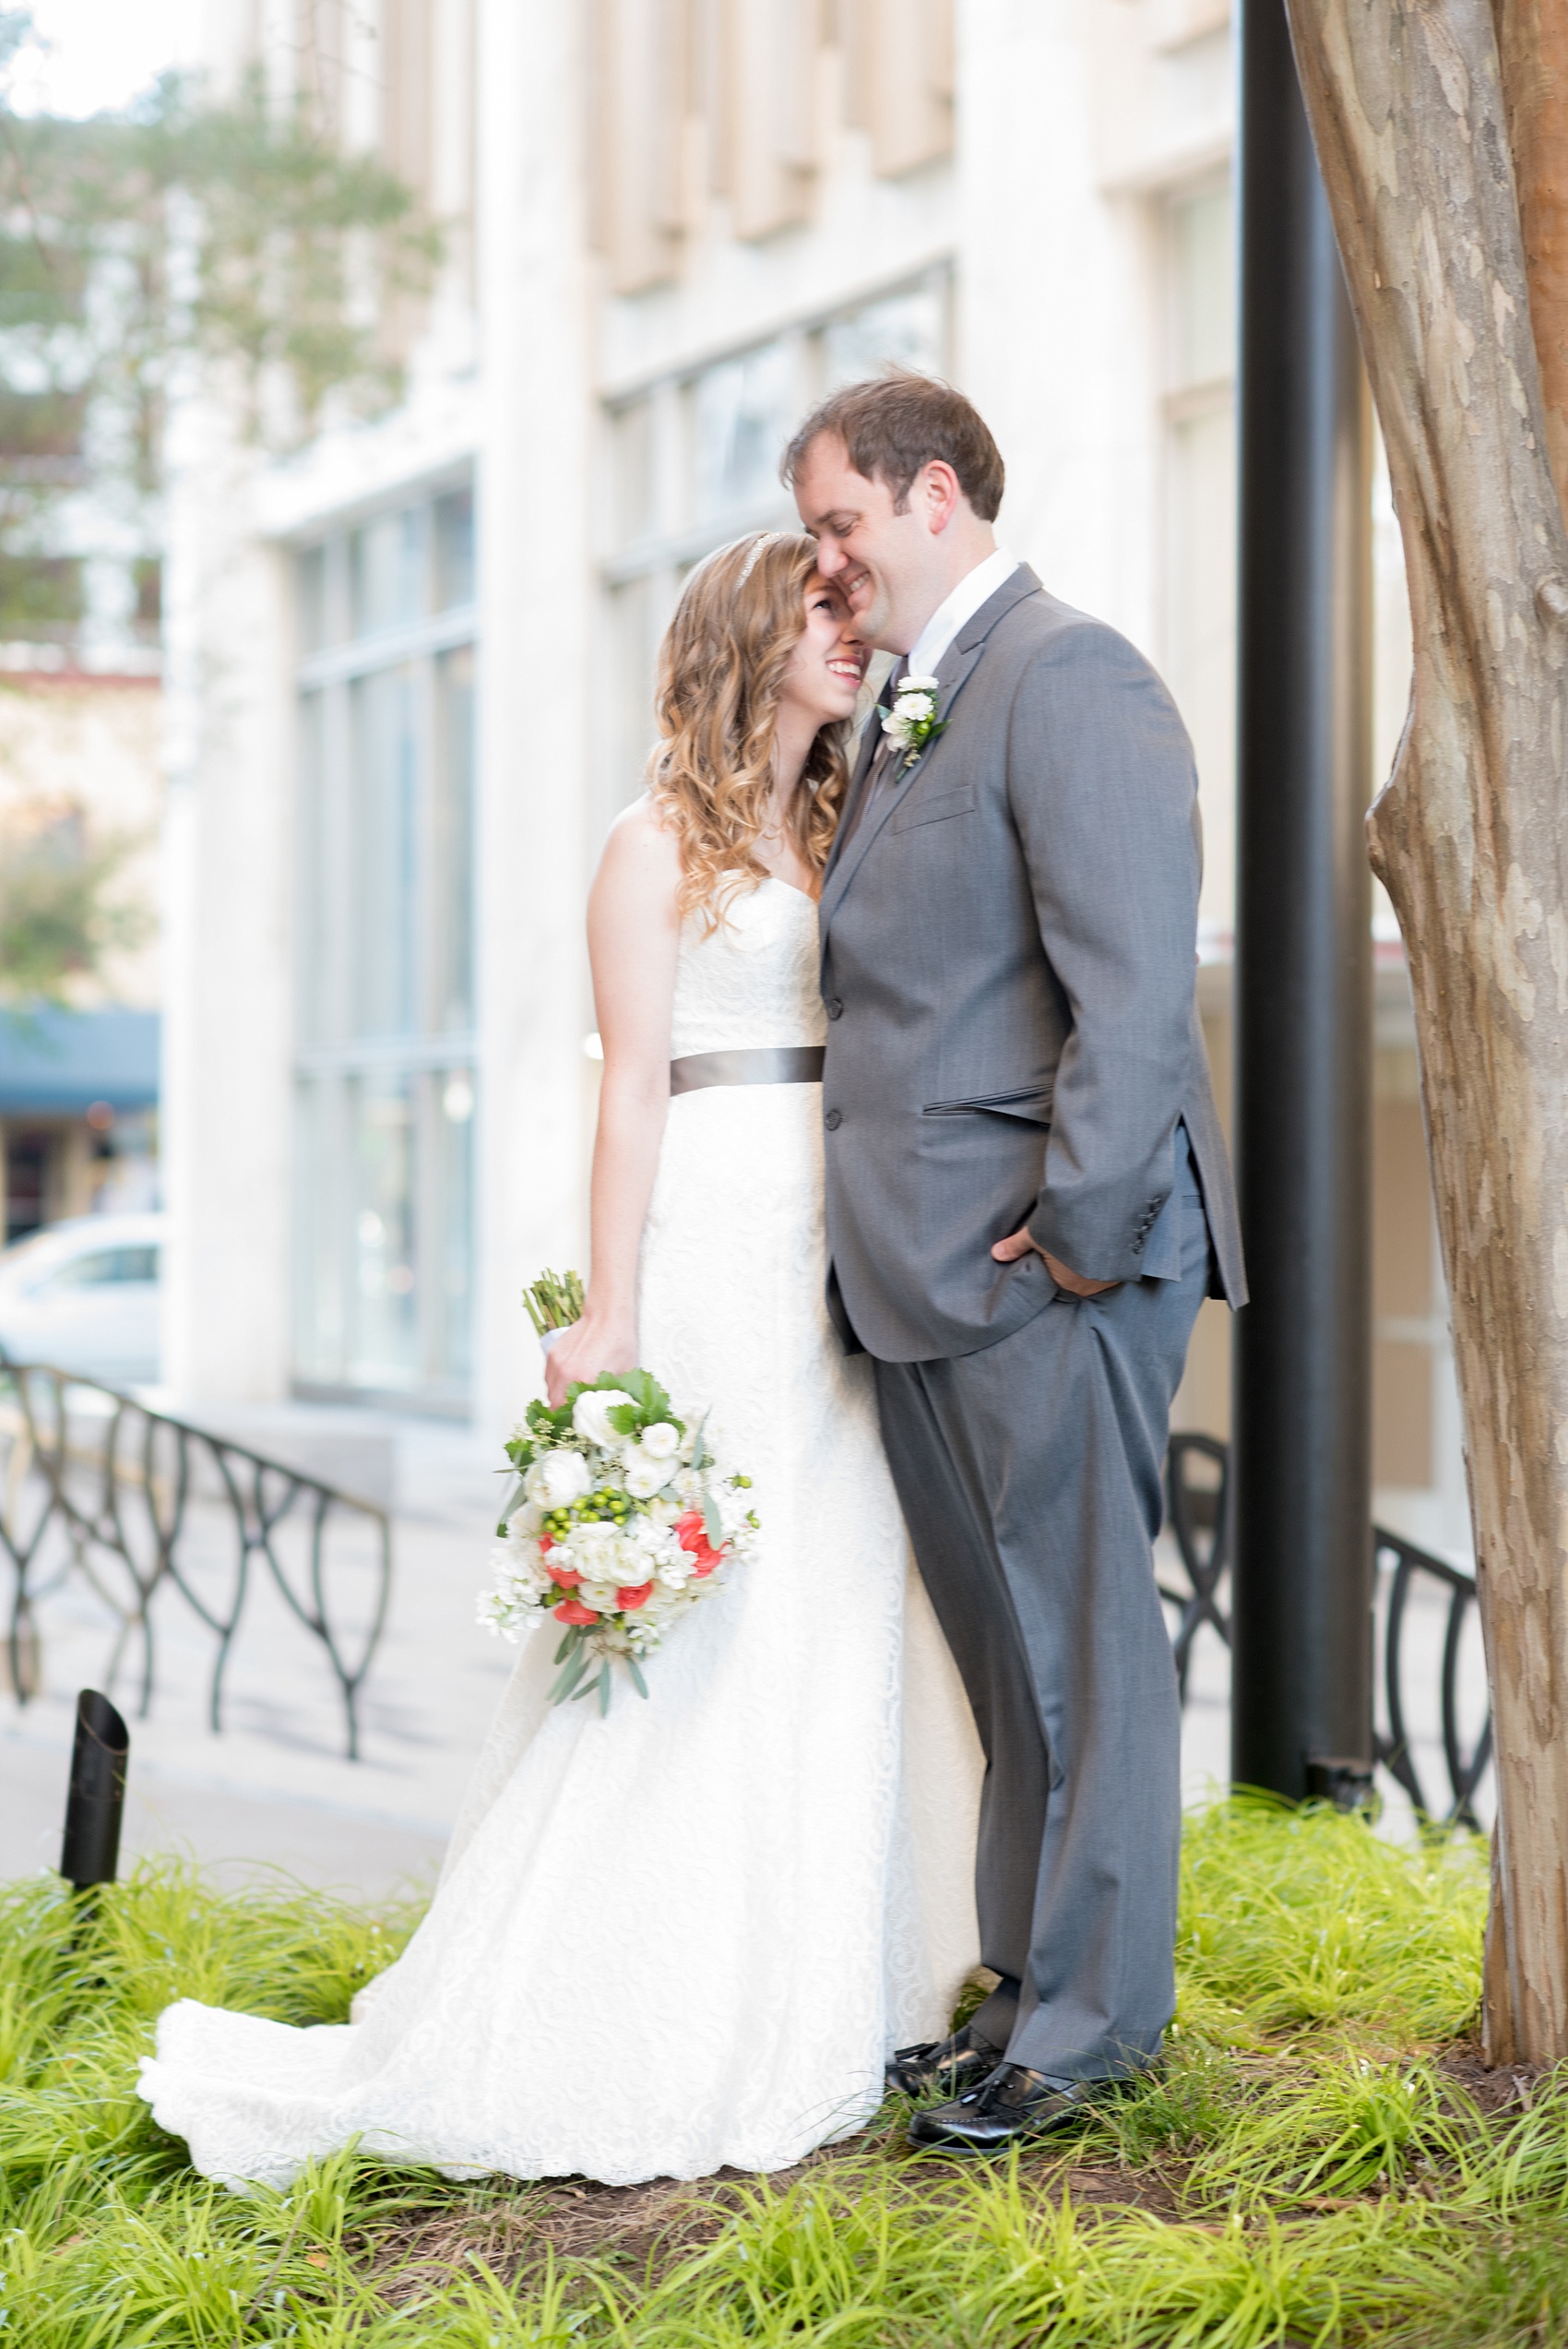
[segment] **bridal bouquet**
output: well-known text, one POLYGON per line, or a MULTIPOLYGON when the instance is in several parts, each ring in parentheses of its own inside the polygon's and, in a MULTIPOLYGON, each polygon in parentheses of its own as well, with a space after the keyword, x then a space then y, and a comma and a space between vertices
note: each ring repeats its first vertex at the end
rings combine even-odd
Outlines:
POLYGON ((536 1401, 505 1448, 517 1480, 499 1523, 493 1588, 480 1597, 480 1622, 493 1634, 516 1641, 548 1614, 565 1628, 554 1659, 560 1669, 550 1696, 555 1704, 597 1693, 601 1714, 610 1709, 612 1663, 621 1662, 641 1696, 648 1693, 641 1667, 678 1616, 710 1596, 754 1552, 759 1520, 744 1499, 750 1477, 722 1469, 707 1446, 703 1424, 689 1425, 649 1373, 636 1369, 571 1387, 559 1410, 536 1401))

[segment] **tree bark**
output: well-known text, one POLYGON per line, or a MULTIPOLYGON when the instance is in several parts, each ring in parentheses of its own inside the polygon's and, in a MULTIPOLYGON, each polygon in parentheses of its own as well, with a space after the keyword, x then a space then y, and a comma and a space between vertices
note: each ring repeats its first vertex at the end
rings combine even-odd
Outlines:
POLYGON ((1372 859, 1401 919, 1413 989, 1429 1144, 1453 1322, 1497 1750, 1499 1811, 1486 1975, 1486 2031, 1492 2060, 1555 2061, 1568 2055, 1568 866, 1563 782, 1568 725, 1568 543, 1550 462, 1550 433, 1568 430, 1568 212, 1540 158, 1555 146, 1563 84, 1538 33, 1562 0, 1503 0, 1505 49, 1519 69, 1508 92, 1490 0, 1287 0, 1301 78, 1384 435, 1407 559, 1416 660, 1411 709, 1393 774, 1368 817, 1372 859), (1544 256, 1539 335, 1551 423, 1532 336, 1526 234, 1544 256), (1532 163, 1532 207, 1522 227, 1509 131, 1509 101, 1532 163))
POLYGON ((1568 479, 1568 9, 1562 0, 1493 0, 1505 109, 1518 192, 1519 212, 1534 339, 1540 373, 1549 453, 1561 507, 1568 479))

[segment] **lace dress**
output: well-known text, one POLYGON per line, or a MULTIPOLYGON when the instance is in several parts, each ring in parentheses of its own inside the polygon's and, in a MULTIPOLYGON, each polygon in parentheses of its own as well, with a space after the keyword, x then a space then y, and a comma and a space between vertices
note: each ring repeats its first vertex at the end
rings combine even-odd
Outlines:
MULTIPOLYGON (((553 1640, 537 1635, 523 1651, 471 1781, 432 1907, 402 1958, 356 1997, 350 2023, 299 2029, 184 2000, 163 2012, 140 2093, 211 2178, 279 2183, 357 2134, 366 2152, 462 2174, 582 2175, 609 2183, 785 2167, 874 2111, 890 2047, 944 2031, 957 1985, 978 1954, 971 1878, 981 1759, 960 1685, 916 1576, 879 1444, 867 1363, 842 1357, 825 1314, 820 1085, 714 1086, 672 1099, 641 1255, 640 1357, 683 1403, 708 1404, 723 1452, 754 1477, 761 1554, 717 1599, 677 1625, 649 1668, 646 1703, 623 1684, 605 1720, 591 1704, 548 1707, 553 1640)), ((672 1053, 821 1042, 815 907, 792 887, 772 881, 739 900, 715 936, 687 933, 678 967, 672 1053)))

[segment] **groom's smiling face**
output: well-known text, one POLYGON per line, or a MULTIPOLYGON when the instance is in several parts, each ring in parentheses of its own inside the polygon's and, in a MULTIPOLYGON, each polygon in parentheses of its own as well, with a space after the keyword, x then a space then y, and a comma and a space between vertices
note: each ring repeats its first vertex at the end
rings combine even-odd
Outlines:
POLYGON ((935 461, 917 473, 900 507, 886 482, 863 476, 853 468, 842 439, 826 431, 812 442, 793 478, 794 494, 803 527, 818 543, 818 567, 847 597, 861 640, 898 653, 908 653, 950 589, 951 549, 944 541, 958 492, 950 468, 935 461))

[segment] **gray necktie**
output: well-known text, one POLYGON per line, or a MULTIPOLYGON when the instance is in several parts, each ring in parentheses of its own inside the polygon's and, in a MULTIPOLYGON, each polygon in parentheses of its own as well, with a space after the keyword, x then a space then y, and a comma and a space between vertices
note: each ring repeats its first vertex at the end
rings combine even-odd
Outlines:
MULTIPOLYGON (((874 754, 854 813, 844 837, 843 848, 847 850, 858 832, 873 800, 885 786, 895 745, 890 736, 884 733, 874 754)), ((891 709, 909 669, 908 656, 902 656, 894 665, 869 723, 875 721, 880 727, 883 716, 891 709)))

